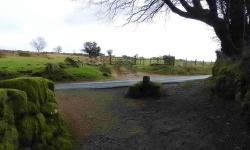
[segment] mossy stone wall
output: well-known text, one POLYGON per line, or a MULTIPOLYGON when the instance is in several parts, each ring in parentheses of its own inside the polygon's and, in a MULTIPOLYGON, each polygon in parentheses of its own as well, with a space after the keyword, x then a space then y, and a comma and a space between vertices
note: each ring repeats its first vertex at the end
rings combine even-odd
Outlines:
POLYGON ((54 86, 52 82, 46 79, 42 78, 34 77, 36 78, 19 78, 2 81, 0 81, 0 150, 20 150, 18 149, 42 150, 46 149, 51 150, 67 150, 71 149, 72 145, 71 137, 67 130, 67 128, 57 111, 57 105, 54 94, 54 86))

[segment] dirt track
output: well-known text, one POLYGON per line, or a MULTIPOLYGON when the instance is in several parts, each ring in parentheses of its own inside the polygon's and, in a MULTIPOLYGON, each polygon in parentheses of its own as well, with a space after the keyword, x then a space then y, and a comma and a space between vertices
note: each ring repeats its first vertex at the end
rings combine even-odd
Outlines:
POLYGON ((246 130, 245 124, 240 114, 239 108, 234 104, 230 102, 223 104, 223 102, 215 102, 209 99, 209 93, 205 87, 203 82, 196 82, 191 84, 173 85, 165 85, 165 96, 158 100, 136 101, 128 99, 118 99, 126 92, 126 88, 118 89, 114 89, 114 95, 112 95, 112 99, 116 99, 111 103, 109 111, 119 117, 119 122, 117 123, 108 130, 104 132, 92 132, 85 137, 78 139, 78 143, 77 149, 94 150, 150 150, 250 150, 250 138, 246 130), (128 100, 137 103, 133 106, 127 105, 128 100))

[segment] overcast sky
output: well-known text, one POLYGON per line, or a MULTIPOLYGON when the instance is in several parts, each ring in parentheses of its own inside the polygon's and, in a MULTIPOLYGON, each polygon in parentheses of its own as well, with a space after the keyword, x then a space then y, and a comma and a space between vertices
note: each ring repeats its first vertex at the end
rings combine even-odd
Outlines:
POLYGON ((172 14, 167 17, 160 17, 151 23, 135 24, 131 24, 124 27, 125 20, 118 17, 117 20, 112 22, 97 15, 98 9, 84 5, 83 0, 79 2, 68 0, 0 0, 0 49, 16 49, 33 50, 29 43, 34 38, 40 36, 44 37, 48 45, 45 51, 51 51, 56 45, 61 45, 64 52, 79 52, 83 47, 83 43, 87 41, 95 41, 101 46, 103 54, 108 49, 113 49, 115 55, 128 55, 132 56, 138 54, 139 56, 150 57, 168 54, 178 57, 176 58, 205 60, 210 61, 215 59, 215 50, 219 48, 218 44, 212 40, 214 33, 212 29, 206 25, 197 21, 185 19, 172 14))

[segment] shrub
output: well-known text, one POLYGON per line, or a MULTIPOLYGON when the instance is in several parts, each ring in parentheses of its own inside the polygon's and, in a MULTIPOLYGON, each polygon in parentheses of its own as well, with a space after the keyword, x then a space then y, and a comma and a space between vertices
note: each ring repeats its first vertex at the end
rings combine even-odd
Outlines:
POLYGON ((101 64, 103 65, 99 66, 99 70, 105 74, 109 75, 112 74, 111 67, 105 64, 101 64))
POLYGON ((65 58, 64 62, 66 63, 64 64, 75 67, 79 67, 80 65, 79 61, 73 59, 73 58, 68 57, 66 58, 65 58))
POLYGON ((59 67, 65 69, 63 68, 67 68, 67 64, 64 62, 60 62, 58 63, 59 67))
POLYGON ((5 70, 4 71, 0 71, 0 80, 9 79, 14 78, 18 76, 18 73, 16 72, 12 72, 5 70))
POLYGON ((47 78, 54 81, 58 81, 73 80, 74 78, 75 77, 71 74, 62 69, 58 64, 51 63, 47 63, 44 70, 40 72, 33 73, 32 76, 40 76, 46 78, 47 78))
POLYGON ((17 52, 19 56, 24 57, 30 57, 32 54, 30 52, 26 51, 19 51, 17 52))
POLYGON ((62 70, 58 64, 52 63, 47 63, 45 66, 45 72, 48 74, 52 74, 62 70))
POLYGON ((169 56, 165 55, 164 54, 163 59, 165 65, 170 65, 174 66, 175 62, 175 57, 173 56, 169 56))
POLYGON ((239 69, 239 63, 234 62, 231 60, 227 59, 223 58, 225 59, 218 59, 216 62, 212 71, 213 76, 212 79, 212 92, 218 96, 225 99, 230 100, 235 100, 237 91, 239 90, 238 87, 239 82, 240 84, 241 78, 241 72, 239 69), (228 92, 223 92, 226 91, 228 92))
POLYGON ((161 84, 153 82, 152 83, 148 77, 144 77, 144 80, 143 81, 136 84, 130 87, 129 88, 128 92, 127 92, 126 96, 134 98, 150 97, 154 97, 156 98, 161 96, 162 95, 161 88, 161 84))

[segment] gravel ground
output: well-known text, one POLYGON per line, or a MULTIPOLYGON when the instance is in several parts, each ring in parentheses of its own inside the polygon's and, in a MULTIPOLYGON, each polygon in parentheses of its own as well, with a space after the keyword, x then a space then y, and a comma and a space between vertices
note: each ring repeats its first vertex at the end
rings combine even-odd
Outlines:
MULTIPOLYGON (((211 99, 208 91, 203 81, 197 81, 192 83, 169 85, 164 85, 165 96, 157 100, 150 99, 144 100, 130 100, 132 99, 114 100, 108 110, 120 118, 118 123, 105 132, 100 133, 96 132, 92 132, 77 143, 78 144, 77 149, 92 150, 165 150, 250 150, 250 137, 246 130, 246 126, 240 113, 239 108, 234 102, 220 102, 211 99), (133 102, 137 105, 132 106, 128 105, 128 101, 133 102)), ((127 88, 123 88, 119 89, 114 89, 113 99, 117 99, 126 92, 127 88)))

